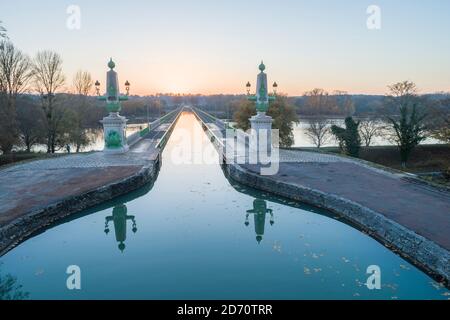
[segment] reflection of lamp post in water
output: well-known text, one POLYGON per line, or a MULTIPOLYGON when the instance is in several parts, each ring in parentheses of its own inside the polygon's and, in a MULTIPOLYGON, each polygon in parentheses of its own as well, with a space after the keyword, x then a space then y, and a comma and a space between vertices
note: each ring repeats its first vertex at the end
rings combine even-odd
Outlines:
POLYGON ((126 241, 127 223, 128 220, 131 220, 133 223, 132 229, 133 233, 137 233, 137 228, 135 218, 135 216, 131 216, 127 215, 127 208, 124 204, 114 207, 112 216, 106 217, 105 222, 105 232, 107 235, 110 231, 109 226, 109 222, 113 221, 116 239, 119 244, 118 248, 123 252, 126 247, 124 242, 126 241))
POLYGON ((266 216, 268 212, 270 215, 270 224, 273 225, 274 221, 273 210, 267 208, 267 202, 261 199, 255 199, 253 203, 253 210, 247 210, 245 225, 249 227, 249 215, 252 214, 254 215, 254 219, 256 238, 257 242, 259 243, 262 241, 265 230, 265 226, 266 216))

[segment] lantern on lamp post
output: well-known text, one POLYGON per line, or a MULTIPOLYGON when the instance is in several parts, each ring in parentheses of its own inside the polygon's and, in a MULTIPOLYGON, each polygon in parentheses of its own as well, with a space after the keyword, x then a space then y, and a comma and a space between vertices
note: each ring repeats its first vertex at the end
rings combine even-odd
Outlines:
POLYGON ((125 84, 126 92, 127 94, 125 95, 129 96, 130 86, 130 85, 129 81, 126 81, 125 84))
POLYGON ((247 95, 250 95, 251 85, 250 81, 249 83, 248 81, 246 85, 247 95))
POLYGON ((278 85, 277 82, 274 82, 273 87, 273 93, 275 97, 277 94, 278 85))
POLYGON ((100 96, 100 82, 97 80, 95 83, 95 87, 97 96, 100 96))

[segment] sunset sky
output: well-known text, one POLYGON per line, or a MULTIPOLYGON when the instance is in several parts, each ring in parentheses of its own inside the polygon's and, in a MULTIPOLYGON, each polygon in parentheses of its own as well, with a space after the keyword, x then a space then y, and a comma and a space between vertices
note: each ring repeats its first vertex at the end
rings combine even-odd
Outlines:
POLYGON ((159 92, 200 93, 244 93, 247 80, 254 84, 261 58, 266 63, 269 81, 277 81, 281 91, 293 95, 299 95, 316 87, 332 90, 344 90, 352 93, 385 94, 387 85, 402 80, 414 80, 422 92, 450 91, 450 0, 370 0, 308 0, 237 1, 231 0, 147 0, 111 1, 102 0, 42 1, 17 0, 0 2, 0 19, 8 30, 8 36, 21 49, 32 56, 39 50, 48 49, 56 51, 62 55, 69 86, 76 69, 87 70, 104 84, 107 61, 111 56, 115 60, 121 83, 130 80, 133 94, 151 94, 159 92), (366 25, 368 6, 374 4, 381 7, 382 30, 369 30, 366 25), (81 30, 71 30, 66 27, 68 5, 78 5, 81 10, 81 30))

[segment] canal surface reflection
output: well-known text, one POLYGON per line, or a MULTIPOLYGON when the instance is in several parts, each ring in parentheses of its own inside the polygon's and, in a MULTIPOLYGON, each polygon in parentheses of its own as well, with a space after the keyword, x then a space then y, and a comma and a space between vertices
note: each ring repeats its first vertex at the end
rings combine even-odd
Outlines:
POLYGON ((0 259, 0 280, 9 275, 16 278, 16 284, 10 291, 19 291, 19 297, 42 299, 315 299, 367 299, 448 299, 449 293, 425 274, 366 235, 337 219, 330 213, 295 202, 250 189, 227 179, 218 163, 213 151, 208 150, 206 160, 202 149, 190 145, 195 138, 206 148, 213 148, 192 114, 183 114, 163 154, 162 167, 156 182, 128 195, 76 215, 29 239, 0 259), (69 291, 66 286, 66 268, 75 264, 81 268, 81 290, 69 291), (369 290, 365 285, 367 278, 366 270, 371 264, 381 267, 381 290, 369 290), (180 160, 180 146, 189 147, 192 158, 205 160, 199 165, 180 160))

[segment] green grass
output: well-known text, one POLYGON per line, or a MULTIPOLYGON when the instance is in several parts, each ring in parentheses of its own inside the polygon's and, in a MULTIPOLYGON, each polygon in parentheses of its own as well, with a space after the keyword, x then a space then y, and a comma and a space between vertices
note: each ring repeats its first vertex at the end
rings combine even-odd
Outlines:
POLYGON ((424 180, 433 184, 435 184, 447 187, 450 191, 450 179, 444 176, 426 175, 421 175, 420 178, 424 180))
POLYGON ((388 147, 375 147, 363 148, 361 151, 360 158, 364 160, 376 163, 399 170, 406 171, 412 173, 441 172, 447 170, 450 166, 450 145, 420 145, 412 152, 406 168, 402 168, 398 148, 394 146, 388 147))

